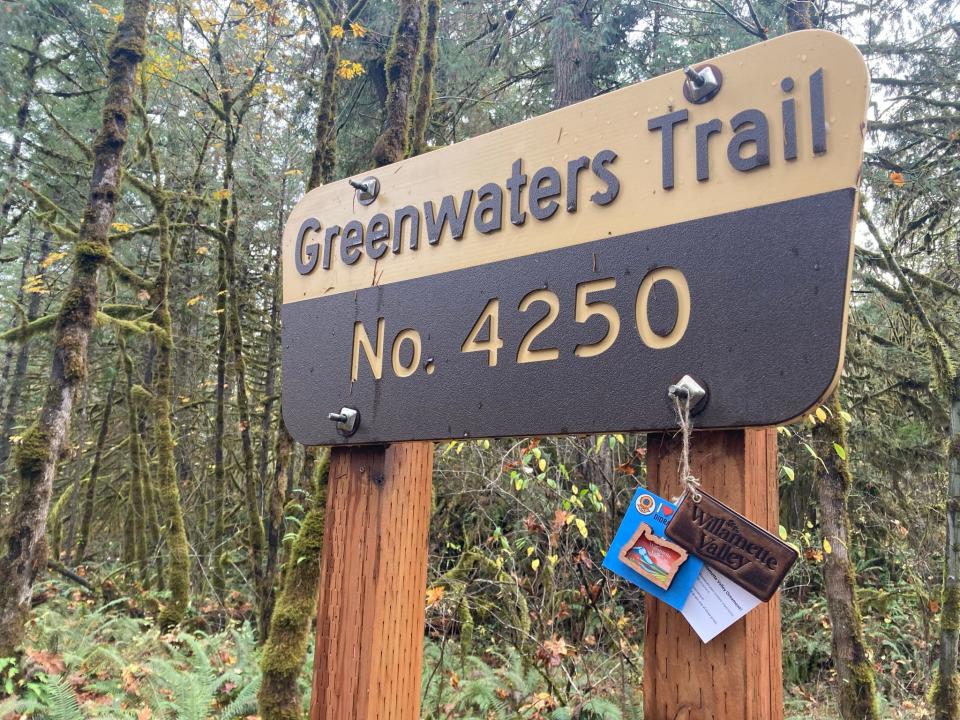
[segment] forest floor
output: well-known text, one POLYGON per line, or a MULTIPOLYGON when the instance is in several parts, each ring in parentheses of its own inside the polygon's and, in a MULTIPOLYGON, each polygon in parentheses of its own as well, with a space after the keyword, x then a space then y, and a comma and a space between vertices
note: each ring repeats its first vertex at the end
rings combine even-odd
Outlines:
MULTIPOLYGON (((0 659, 0 702, 0 719, 30 718, 57 706, 60 714, 43 715, 64 720, 95 718, 146 720, 165 717, 200 720, 256 717, 256 693, 259 684, 258 651, 251 626, 240 619, 248 606, 237 596, 234 610, 224 615, 205 608, 194 618, 195 629, 162 635, 149 618, 149 604, 163 598, 161 593, 144 593, 140 602, 121 596, 107 603, 59 580, 50 580, 37 587, 35 617, 29 628, 27 680, 14 681, 14 666, 0 659), (214 628, 211 623, 223 620, 226 627, 214 628)), ((515 651, 491 649, 481 657, 461 658, 455 647, 443 651, 438 643, 429 640, 425 652, 424 718, 460 718, 546 720, 573 718, 568 709, 548 704, 539 675, 526 668, 515 651)), ((832 720, 837 718, 827 678, 804 685, 786 686, 786 720, 832 720)), ((918 719, 932 717, 922 697, 883 702, 882 716, 891 720, 918 719)), ((641 720, 639 693, 632 708, 597 700, 589 720, 641 720)), ((301 683, 304 698, 308 697, 311 659, 307 657, 301 683)))

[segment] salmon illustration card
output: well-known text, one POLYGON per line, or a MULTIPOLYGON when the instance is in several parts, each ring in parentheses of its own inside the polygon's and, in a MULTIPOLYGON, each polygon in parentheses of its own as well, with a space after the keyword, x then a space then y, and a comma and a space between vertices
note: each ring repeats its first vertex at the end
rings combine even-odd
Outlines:
POLYGON ((664 536, 664 530, 678 507, 644 488, 637 490, 603 562, 603 566, 678 610, 681 610, 703 566, 703 562, 695 556, 689 556, 686 550, 664 536))

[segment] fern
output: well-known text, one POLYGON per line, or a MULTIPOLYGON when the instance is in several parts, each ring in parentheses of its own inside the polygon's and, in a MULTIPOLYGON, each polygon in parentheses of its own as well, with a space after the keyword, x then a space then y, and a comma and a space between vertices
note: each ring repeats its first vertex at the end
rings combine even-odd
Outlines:
POLYGON ((218 720, 233 720, 238 717, 244 717, 257 711, 257 700, 256 695, 259 689, 260 683, 259 678, 252 681, 245 686, 227 706, 222 709, 218 715, 218 720))

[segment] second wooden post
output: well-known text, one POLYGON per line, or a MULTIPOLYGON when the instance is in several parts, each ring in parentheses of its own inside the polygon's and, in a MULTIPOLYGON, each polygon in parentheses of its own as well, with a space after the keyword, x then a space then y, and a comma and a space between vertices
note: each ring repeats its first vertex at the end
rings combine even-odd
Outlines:
POLYGON ((433 445, 427 441, 378 446, 336 448, 332 451, 326 510, 326 528, 322 553, 311 715, 311 720, 415 720, 419 715, 427 559, 427 541, 431 508, 433 445))
MULTIPOLYGON (((767 603, 760 605, 709 643, 703 644, 681 614, 652 597, 647 597, 644 680, 644 720, 783 720, 782 654, 779 593, 767 603)), ((777 458, 775 429, 695 432, 692 439, 691 469, 705 490, 754 522, 776 533, 778 525, 777 458)), ((657 433, 648 438, 648 488, 665 498, 679 495, 678 469, 680 438, 657 433)))

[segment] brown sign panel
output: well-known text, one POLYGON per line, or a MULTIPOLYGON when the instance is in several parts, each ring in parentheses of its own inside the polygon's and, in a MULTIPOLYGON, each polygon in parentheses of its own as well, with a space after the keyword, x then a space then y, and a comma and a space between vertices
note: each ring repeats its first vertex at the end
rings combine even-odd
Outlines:
POLYGON ((294 208, 284 234, 283 413, 292 435, 306 444, 372 443, 415 439, 667 429, 677 425, 666 387, 687 373, 709 388, 709 400, 697 419, 698 427, 762 426, 786 421, 804 413, 832 389, 840 372, 868 81, 864 62, 853 45, 826 31, 794 33, 711 61, 723 79, 719 93, 701 105, 685 99, 682 73, 674 73, 372 172, 381 186, 376 200, 364 206, 346 180, 314 189, 294 208), (346 406, 360 411, 356 433, 346 438, 326 416, 346 406))

